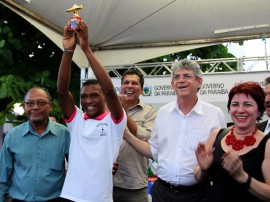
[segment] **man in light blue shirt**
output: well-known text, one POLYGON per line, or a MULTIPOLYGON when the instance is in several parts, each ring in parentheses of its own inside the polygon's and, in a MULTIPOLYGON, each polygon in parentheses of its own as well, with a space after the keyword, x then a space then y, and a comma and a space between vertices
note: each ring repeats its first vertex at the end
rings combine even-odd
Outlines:
POLYGON ((56 122, 49 119, 49 115, 52 109, 52 105, 51 98, 48 92, 42 88, 31 88, 24 97, 24 103, 23 107, 25 111, 28 121, 12 129, 6 136, 0 154, 0 202, 4 202, 7 195, 9 194, 13 201, 36 201, 62 201, 60 195, 64 181, 65 175, 65 156, 67 156, 69 150, 70 138, 69 133, 66 127, 56 122))

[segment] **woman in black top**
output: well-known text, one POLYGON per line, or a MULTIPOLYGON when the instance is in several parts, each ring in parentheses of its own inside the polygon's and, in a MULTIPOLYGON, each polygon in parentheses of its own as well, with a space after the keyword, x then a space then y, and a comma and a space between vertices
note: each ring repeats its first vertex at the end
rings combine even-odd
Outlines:
POLYGON ((264 101, 265 96, 262 88, 256 83, 250 82, 246 82, 237 85, 231 89, 227 106, 232 120, 234 124, 230 128, 214 131, 208 139, 206 144, 200 143, 196 150, 196 156, 199 164, 195 169, 194 173, 197 180, 201 181, 205 179, 210 179, 212 185, 210 191, 210 201, 217 202, 236 202, 243 201, 247 202, 266 201, 270 201, 270 142, 269 137, 257 129, 257 121, 260 120, 265 110, 264 101))

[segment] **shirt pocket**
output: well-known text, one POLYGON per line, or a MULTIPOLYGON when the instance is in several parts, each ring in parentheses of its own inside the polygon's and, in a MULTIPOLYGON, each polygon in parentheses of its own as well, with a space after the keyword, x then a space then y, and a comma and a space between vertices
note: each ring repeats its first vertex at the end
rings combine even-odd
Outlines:
POLYGON ((64 168, 64 158, 63 154, 61 154, 58 152, 53 152, 53 154, 50 159, 49 162, 49 170, 52 172, 62 172, 64 168))

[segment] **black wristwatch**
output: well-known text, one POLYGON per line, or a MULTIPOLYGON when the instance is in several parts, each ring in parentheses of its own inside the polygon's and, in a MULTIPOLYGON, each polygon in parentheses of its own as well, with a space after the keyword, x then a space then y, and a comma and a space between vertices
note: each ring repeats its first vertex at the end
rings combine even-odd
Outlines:
POLYGON ((252 182, 252 177, 248 175, 248 178, 246 182, 239 185, 244 189, 246 189, 246 190, 250 188, 251 180, 252 182))

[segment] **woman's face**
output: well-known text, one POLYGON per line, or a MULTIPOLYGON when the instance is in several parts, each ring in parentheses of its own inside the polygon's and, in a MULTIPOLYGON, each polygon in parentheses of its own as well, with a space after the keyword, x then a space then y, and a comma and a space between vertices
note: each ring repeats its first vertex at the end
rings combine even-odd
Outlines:
POLYGON ((258 106, 256 102, 251 96, 247 96, 246 94, 242 93, 238 94, 235 94, 232 99, 230 107, 230 111, 229 111, 232 119, 236 127, 240 129, 242 128, 243 130, 251 128, 252 129, 256 123, 257 118, 260 113, 258 110, 258 106))

